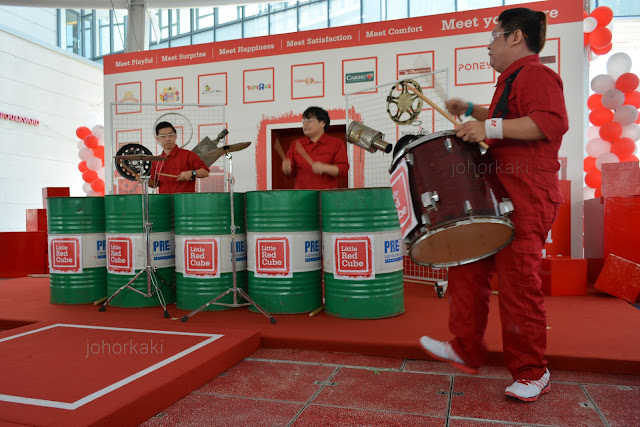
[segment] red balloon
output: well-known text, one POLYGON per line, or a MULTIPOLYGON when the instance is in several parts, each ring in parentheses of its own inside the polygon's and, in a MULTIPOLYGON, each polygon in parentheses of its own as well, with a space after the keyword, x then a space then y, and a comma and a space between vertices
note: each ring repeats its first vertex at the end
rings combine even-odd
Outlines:
POLYGON ((603 107, 601 102, 603 94, 596 94, 594 93, 588 97, 587 104, 589 110, 593 110, 597 108, 598 107, 603 107))
POLYGON ((634 155, 630 155, 622 159, 620 159, 620 162, 639 162, 639 158, 634 155))
POLYGON ((591 47, 597 49, 601 49, 605 47, 612 42, 612 33, 608 28, 598 26, 593 32, 589 33, 589 40, 591 47))
POLYGON ((585 177, 585 183, 588 187, 593 188, 597 188, 601 186, 601 172, 597 170, 593 170, 595 171, 588 172, 585 177))
POLYGON ((591 49, 592 52, 597 55, 604 55, 610 52, 612 48, 612 43, 610 43, 605 46, 601 48, 596 48, 592 46, 591 49))
POLYGON ((102 179, 96 178, 91 182, 91 186, 92 190, 99 193, 104 191, 105 187, 104 181, 102 179))
POLYGON ((590 16, 596 19, 598 23, 598 27, 604 27, 608 25, 611 21, 613 17, 613 13, 612 9, 607 6, 601 6, 596 8, 591 12, 590 16))
POLYGON ((587 46, 589 42, 589 34, 587 33, 583 33, 583 46, 587 46))
POLYGON ((599 133, 600 136, 603 140, 611 142, 621 137, 622 131, 622 126, 617 122, 613 121, 609 121, 600 126, 599 133))
POLYGON ((97 179, 97 174, 95 171, 88 169, 86 171, 82 173, 82 177, 85 182, 90 183, 96 179, 97 179))
POLYGON ((586 10, 583 9, 583 20, 588 17, 588 12, 587 14, 586 10))
POLYGON ((86 147, 90 148, 94 148, 98 146, 99 142, 98 138, 95 136, 91 134, 84 138, 84 143, 86 147))
MULTIPOLYGON (((94 148, 93 149, 94 156, 102 160, 104 160, 104 146, 101 145, 94 148)), ((103 164, 104 166, 104 161, 103 164)))
POLYGON ((86 127, 82 126, 83 127, 78 127, 76 131, 76 134, 79 139, 83 140, 88 136, 92 134, 90 129, 86 127))
POLYGON ((596 158, 589 156, 588 156, 584 159, 583 164, 583 168, 586 173, 593 171, 598 169, 596 169, 595 161, 596 163, 596 158))
POLYGON ((633 73, 625 73, 618 77, 615 84, 616 88, 625 93, 633 92, 637 89, 640 83, 640 79, 633 73))
POLYGON ((621 159, 633 154, 633 152, 635 149, 635 142, 630 138, 622 138, 616 139, 613 143, 611 147, 611 152, 617 155, 621 159))
POLYGON ((634 90, 634 91, 625 94, 625 99, 624 104, 627 105, 632 105, 636 107, 636 108, 640 108, 640 92, 634 90))
POLYGON ((78 166, 78 168, 81 173, 85 172, 88 168, 86 161, 81 161, 78 166))
POLYGON ((600 198, 602 195, 601 191, 601 187, 597 187, 599 188, 596 188, 594 195, 595 198, 600 198))
POLYGON ((604 124, 613 120, 613 112, 610 110, 603 107, 598 107, 593 110, 589 115, 589 120, 593 125, 597 126, 601 126, 604 124))

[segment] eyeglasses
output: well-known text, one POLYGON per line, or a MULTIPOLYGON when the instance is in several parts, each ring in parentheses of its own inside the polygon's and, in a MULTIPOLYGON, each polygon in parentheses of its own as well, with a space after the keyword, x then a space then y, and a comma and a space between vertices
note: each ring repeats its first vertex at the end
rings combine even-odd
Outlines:
POLYGON ((502 32, 492 33, 489 38, 489 44, 493 43, 499 36, 499 35, 504 34, 506 35, 512 33, 509 31, 504 31, 506 32, 502 32))
POLYGON ((315 117, 311 117, 309 118, 303 118, 302 121, 303 123, 314 122, 312 121, 317 121, 317 118, 315 117))
POLYGON ((174 137, 178 134, 175 133, 171 133, 167 134, 161 134, 157 135, 158 138, 163 139, 174 137))

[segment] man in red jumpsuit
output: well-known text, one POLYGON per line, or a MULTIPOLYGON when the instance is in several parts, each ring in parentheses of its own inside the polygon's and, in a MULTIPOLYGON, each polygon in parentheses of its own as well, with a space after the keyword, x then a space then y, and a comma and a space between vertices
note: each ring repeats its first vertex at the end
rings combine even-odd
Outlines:
POLYGON ((490 282, 496 272, 499 278, 499 303, 505 363, 515 382, 504 391, 506 396, 525 401, 533 401, 550 390, 549 373, 544 355, 546 348, 546 314, 538 271, 543 245, 563 199, 559 186, 557 173, 559 169, 558 152, 562 138, 568 128, 562 81, 556 73, 542 64, 538 55, 545 43, 546 15, 522 7, 502 12, 490 37, 489 52, 490 64, 500 75, 490 108, 486 109, 458 99, 447 100, 446 107, 451 114, 471 116, 478 120, 468 121, 455 128, 457 137, 469 142, 485 141, 489 146, 487 153, 496 176, 514 203, 514 211, 510 217, 515 227, 515 236, 511 244, 495 255, 470 264, 450 268, 448 278, 448 295, 450 302, 449 328, 456 338, 446 343, 425 336, 420 339, 421 347, 433 358, 446 361, 467 373, 477 373, 488 352, 483 338, 486 329, 491 291, 490 282))
POLYGON ((349 168, 346 146, 345 142, 325 133, 329 127, 330 119, 327 111, 318 107, 309 107, 303 114, 303 132, 305 136, 294 141, 291 145, 282 163, 282 170, 285 176, 295 176, 295 189, 311 189, 320 190, 338 188, 338 177, 346 175, 349 168))

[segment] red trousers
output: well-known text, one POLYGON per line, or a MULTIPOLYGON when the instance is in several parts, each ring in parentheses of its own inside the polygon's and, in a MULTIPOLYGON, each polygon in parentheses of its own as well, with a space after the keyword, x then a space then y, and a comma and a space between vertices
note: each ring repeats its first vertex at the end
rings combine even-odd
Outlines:
POLYGON ((535 191, 511 191, 516 211, 510 216, 516 231, 515 239, 504 249, 492 256, 473 263, 449 268, 447 293, 450 305, 449 327, 455 338, 450 342, 457 354, 470 366, 479 367, 486 361, 487 348, 483 338, 486 330, 489 310, 489 299, 491 292, 490 281, 497 272, 499 279, 499 304, 505 364, 515 379, 539 379, 545 372, 547 363, 544 357, 546 346, 546 315, 539 271, 542 249, 548 233, 557 214, 561 200, 554 193, 539 189, 535 191))

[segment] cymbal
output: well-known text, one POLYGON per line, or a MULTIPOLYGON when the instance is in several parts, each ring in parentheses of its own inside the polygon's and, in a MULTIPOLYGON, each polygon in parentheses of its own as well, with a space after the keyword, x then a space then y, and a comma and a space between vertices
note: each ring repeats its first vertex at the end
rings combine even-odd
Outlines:
POLYGON ((115 159, 122 160, 128 160, 149 161, 164 161, 168 159, 166 157, 149 155, 139 154, 130 154, 128 155, 118 155, 114 157, 115 159))
POLYGON ((201 157, 207 166, 211 166, 216 160, 227 152, 234 152, 242 150, 250 146, 251 142, 245 142, 234 144, 221 146, 202 155, 201 157))

